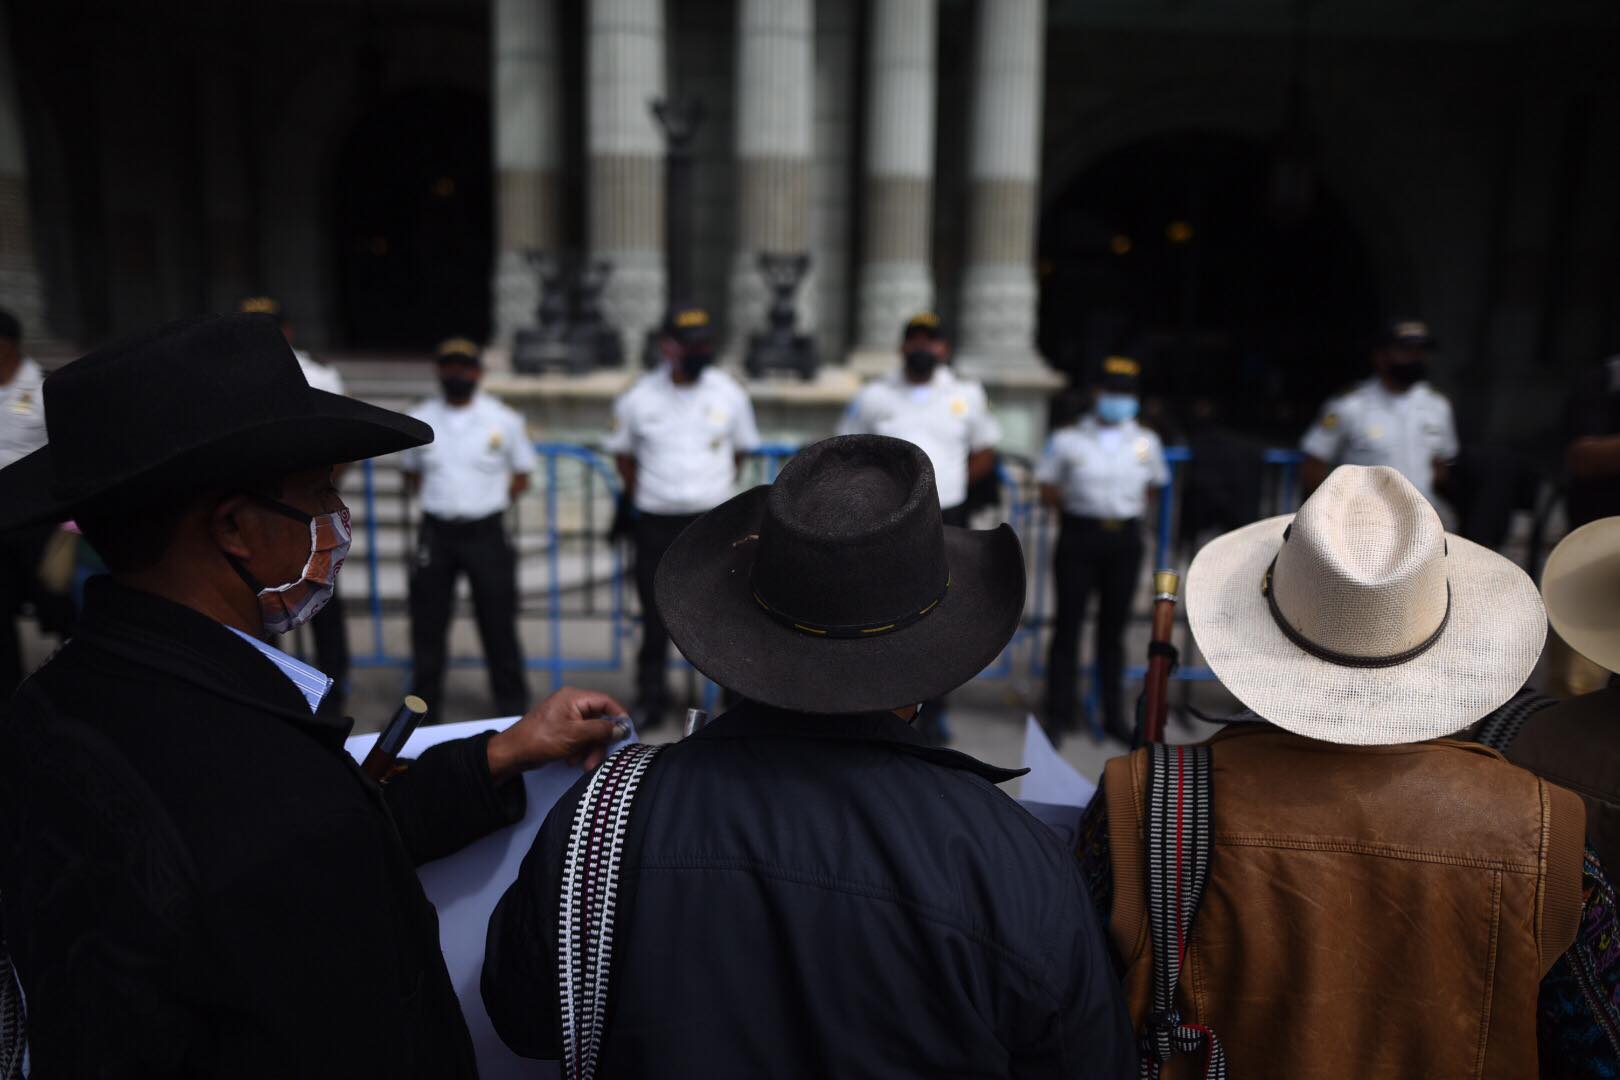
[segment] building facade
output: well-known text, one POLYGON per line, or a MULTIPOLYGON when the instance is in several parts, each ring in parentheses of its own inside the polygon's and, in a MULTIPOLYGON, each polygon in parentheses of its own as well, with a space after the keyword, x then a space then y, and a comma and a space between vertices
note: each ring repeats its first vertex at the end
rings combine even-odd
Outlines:
MULTIPOLYGON (((0 34, 0 300, 64 350, 265 291, 283 300, 302 344, 331 355, 413 356, 452 332, 504 342, 539 299, 531 248, 611 261, 603 307, 633 352, 666 303, 664 139, 648 105, 664 98, 700 99, 692 203, 694 298, 715 308, 734 353, 763 319, 765 291, 753 263, 762 250, 811 254, 799 314, 846 391, 856 374, 888 368, 904 316, 933 306, 954 330, 961 365, 1005 398, 1036 402, 1110 350, 1142 353, 1157 393, 1265 403, 1248 419, 1268 433, 1300 428, 1319 397, 1362 369, 1366 331, 1386 314, 1421 314, 1442 337, 1441 379, 1456 395, 1466 437, 1532 441, 1554 430, 1569 374, 1620 348, 1620 149, 1608 135, 1620 120, 1620 83, 1612 78, 1620 11, 1584 0, 1314 0, 318 0, 8 3, 0 34)), ((1029 450, 1044 421, 1035 409, 1012 432, 1029 450)))

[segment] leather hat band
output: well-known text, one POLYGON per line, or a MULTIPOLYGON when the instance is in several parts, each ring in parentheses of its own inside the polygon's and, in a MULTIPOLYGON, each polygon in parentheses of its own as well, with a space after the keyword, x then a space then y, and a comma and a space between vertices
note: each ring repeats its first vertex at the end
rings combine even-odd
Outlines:
POLYGON ((1409 662, 1431 649, 1440 639, 1448 624, 1451 611, 1451 587, 1448 580, 1446 610, 1437 628, 1428 638, 1411 648, 1390 656, 1363 656, 1345 653, 1330 649, 1309 640, 1290 623, 1280 610, 1275 592, 1271 585, 1276 562, 1275 557, 1266 570, 1261 586, 1263 594, 1267 597, 1269 610, 1277 625, 1291 642, 1313 656, 1336 665, 1357 668, 1383 668, 1396 666, 1409 662))
POLYGON ((753 594, 756 601, 771 617, 800 633, 816 637, 844 639, 863 639, 877 637, 903 629, 919 621, 935 609, 948 593, 951 581, 947 578, 944 587, 934 600, 919 610, 894 618, 870 623, 838 626, 819 624, 792 616, 775 607, 756 590, 753 594))

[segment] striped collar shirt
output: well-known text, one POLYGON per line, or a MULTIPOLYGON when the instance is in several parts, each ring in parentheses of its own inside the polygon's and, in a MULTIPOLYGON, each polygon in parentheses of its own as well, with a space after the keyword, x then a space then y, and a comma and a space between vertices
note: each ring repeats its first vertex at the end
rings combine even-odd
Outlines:
POLYGON ((227 628, 251 645, 274 664, 294 685, 306 700, 312 713, 316 712, 334 684, 334 680, 315 668, 250 635, 228 625, 227 628))

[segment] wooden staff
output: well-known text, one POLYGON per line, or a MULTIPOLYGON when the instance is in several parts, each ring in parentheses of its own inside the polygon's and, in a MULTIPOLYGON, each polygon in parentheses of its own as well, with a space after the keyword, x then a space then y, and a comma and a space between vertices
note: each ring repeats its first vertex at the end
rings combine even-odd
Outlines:
POLYGON ((1143 721, 1143 743, 1163 743, 1168 709, 1168 681, 1177 656, 1172 641, 1175 611, 1179 588, 1179 575, 1171 570, 1158 570, 1154 576, 1154 602, 1152 632, 1145 686, 1145 711, 1143 721))
POLYGON ((389 775, 409 738, 426 716, 429 708, 423 699, 414 695, 406 695, 398 712, 380 734, 361 766, 362 770, 373 779, 380 782, 389 775))

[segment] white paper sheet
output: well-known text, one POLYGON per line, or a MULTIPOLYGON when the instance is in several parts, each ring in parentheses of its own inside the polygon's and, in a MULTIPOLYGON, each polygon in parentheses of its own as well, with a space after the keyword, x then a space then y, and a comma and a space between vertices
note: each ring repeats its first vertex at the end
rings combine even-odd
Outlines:
MULTIPOLYGON (((520 866, 549 810, 582 774, 580 769, 557 763, 524 774, 528 800, 526 816, 514 826, 501 829, 454 854, 419 867, 419 876, 438 913, 443 954, 473 1039, 481 1080, 531 1080, 558 1076, 558 1066, 519 1057, 508 1050, 494 1031, 480 996, 480 980, 488 922, 498 901, 517 876, 520 866)), ((403 756, 414 757, 436 744, 510 726, 518 716, 422 727, 407 742, 403 756)), ((345 746, 356 761, 362 761, 377 739, 376 733, 349 738, 345 746)))
POLYGON ((1059 755, 1033 714, 1027 716, 1022 765, 1031 771, 1022 778, 1019 799, 1023 801, 1084 808, 1095 794, 1096 786, 1059 755))

